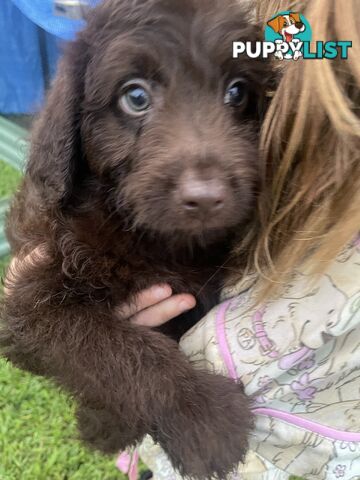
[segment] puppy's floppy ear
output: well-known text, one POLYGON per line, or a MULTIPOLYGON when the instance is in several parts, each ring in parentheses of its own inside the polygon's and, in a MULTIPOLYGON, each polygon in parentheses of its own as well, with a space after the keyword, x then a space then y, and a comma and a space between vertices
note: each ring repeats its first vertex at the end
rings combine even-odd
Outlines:
POLYGON ((66 53, 60 65, 58 73, 50 92, 44 109, 35 125, 32 138, 32 143, 27 171, 43 198, 50 204, 65 204, 67 199, 71 196, 74 178, 77 169, 81 163, 82 159, 80 131, 80 108, 83 92, 84 77, 87 60, 87 49, 85 43, 77 40, 66 53))
POLYGON ((298 13, 290 13, 290 17, 292 17, 295 21, 296 23, 301 22, 300 14, 298 13))
POLYGON ((283 26, 283 17, 280 15, 267 22, 267 25, 271 27, 276 33, 279 33, 281 29, 283 26))

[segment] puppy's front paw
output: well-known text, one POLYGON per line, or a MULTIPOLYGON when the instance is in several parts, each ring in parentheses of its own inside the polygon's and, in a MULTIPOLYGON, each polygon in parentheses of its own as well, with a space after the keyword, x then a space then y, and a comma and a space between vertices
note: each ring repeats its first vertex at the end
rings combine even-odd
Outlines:
POLYGON ((248 435, 252 427, 252 417, 249 406, 249 399, 245 396, 242 386, 225 377, 200 372, 199 380, 194 397, 190 398, 180 394, 181 400, 179 404, 180 410, 170 413, 169 417, 163 419, 157 440, 169 456, 175 468, 184 476, 188 476, 202 480, 212 478, 224 479, 226 475, 233 471, 239 463, 243 461, 248 445, 248 435))
POLYGON ((126 447, 135 445, 145 434, 137 428, 135 423, 130 424, 123 419, 108 410, 104 409, 87 407, 80 405, 77 410, 78 428, 82 439, 88 446, 105 454, 114 454, 126 448, 126 447))

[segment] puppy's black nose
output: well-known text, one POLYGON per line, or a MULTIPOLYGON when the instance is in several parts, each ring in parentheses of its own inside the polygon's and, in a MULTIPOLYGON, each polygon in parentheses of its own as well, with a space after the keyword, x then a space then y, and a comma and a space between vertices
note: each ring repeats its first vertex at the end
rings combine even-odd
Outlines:
POLYGON ((301 29, 302 28, 304 24, 301 22, 296 22, 295 24, 296 28, 301 29))
POLYGON ((223 181, 217 178, 204 179, 200 178, 193 174, 188 173, 181 179, 178 191, 178 196, 181 207, 190 214, 203 216, 210 214, 220 213, 225 204, 227 191, 226 187, 223 181))

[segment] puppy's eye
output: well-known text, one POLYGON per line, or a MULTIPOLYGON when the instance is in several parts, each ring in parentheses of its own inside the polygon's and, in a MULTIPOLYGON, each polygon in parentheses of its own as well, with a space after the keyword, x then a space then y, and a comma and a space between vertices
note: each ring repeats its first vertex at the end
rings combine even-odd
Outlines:
POLYGON ((123 93, 119 100, 119 105, 122 110, 129 115, 136 116, 142 116, 146 114, 149 110, 152 104, 151 88, 145 81, 141 80, 133 80, 126 83, 123 87, 123 93))
POLYGON ((231 81, 226 90, 224 100, 225 105, 229 105, 233 107, 239 107, 243 106, 246 102, 247 98, 247 85, 243 79, 236 79, 231 81))

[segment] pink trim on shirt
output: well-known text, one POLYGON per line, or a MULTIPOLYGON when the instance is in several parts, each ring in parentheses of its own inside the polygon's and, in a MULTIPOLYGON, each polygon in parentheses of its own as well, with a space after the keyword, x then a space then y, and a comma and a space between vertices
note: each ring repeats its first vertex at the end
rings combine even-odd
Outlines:
POLYGON ((228 300, 220 305, 217 312, 216 317, 216 329, 217 337, 219 345, 220 353, 223 359, 228 371, 229 377, 237 381, 237 375, 234 362, 230 351, 226 336, 225 325, 225 315, 231 303, 231 300, 228 300))
POLYGON ((138 475, 139 454, 137 448, 132 454, 126 451, 122 452, 118 457, 116 461, 116 465, 119 470, 126 475, 128 475, 128 480, 137 480, 138 475))
POLYGON ((136 449, 133 454, 128 474, 129 480, 137 480, 138 478, 138 473, 139 457, 139 453, 137 449, 136 449))
POLYGON ((311 420, 305 419, 297 415, 270 408, 256 408, 252 411, 257 415, 261 415, 268 416, 282 420, 288 423, 328 438, 339 441, 352 442, 360 442, 360 433, 356 432, 348 432, 339 430, 326 426, 320 424, 311 420))

